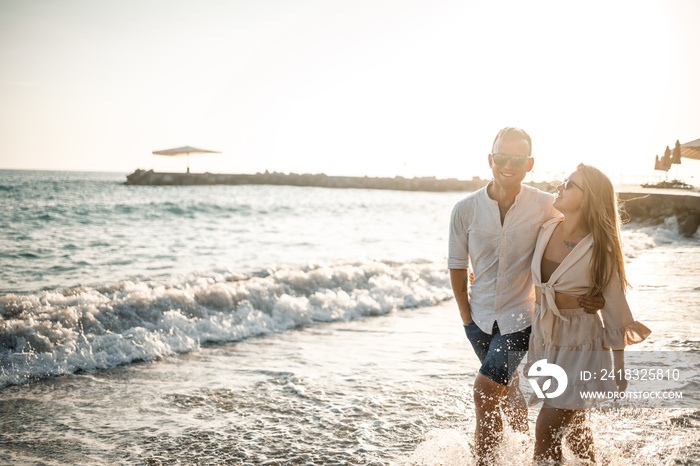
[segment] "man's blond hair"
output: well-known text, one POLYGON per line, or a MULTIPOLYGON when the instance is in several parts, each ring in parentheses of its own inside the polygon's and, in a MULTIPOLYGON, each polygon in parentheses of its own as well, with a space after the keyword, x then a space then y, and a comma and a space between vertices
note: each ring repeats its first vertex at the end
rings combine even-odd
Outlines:
POLYGON ((500 140, 506 141, 515 140, 526 140, 528 143, 530 149, 530 153, 525 155, 532 155, 532 145, 531 138, 527 132, 519 128, 513 127, 506 127, 499 131, 495 139, 492 147, 492 151, 496 144, 500 140))

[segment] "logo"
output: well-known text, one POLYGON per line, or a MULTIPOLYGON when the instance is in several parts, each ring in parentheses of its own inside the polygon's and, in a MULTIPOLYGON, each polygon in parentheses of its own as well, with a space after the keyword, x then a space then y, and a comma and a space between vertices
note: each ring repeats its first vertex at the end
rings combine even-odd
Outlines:
POLYGON ((546 359, 541 359, 533 364, 528 371, 528 377, 551 377, 546 380, 540 389, 536 379, 532 378, 529 381, 536 395, 540 398, 555 398, 562 394, 566 388, 568 383, 568 378, 566 373, 558 364, 548 363, 546 359), (552 377, 557 380, 557 386, 556 390, 550 393, 545 393, 551 387, 552 377))

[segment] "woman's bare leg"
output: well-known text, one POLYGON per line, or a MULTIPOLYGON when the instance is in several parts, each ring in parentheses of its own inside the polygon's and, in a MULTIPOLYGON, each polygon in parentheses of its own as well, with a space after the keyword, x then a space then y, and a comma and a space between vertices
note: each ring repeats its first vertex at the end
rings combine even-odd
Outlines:
POLYGON ((558 409, 544 405, 539 413, 536 426, 536 433, 534 453, 534 458, 535 464, 543 463, 546 464, 560 464, 562 460, 562 438, 567 429, 578 412, 575 410, 558 409))
POLYGON ((576 413, 571 423, 571 427, 566 437, 570 448, 578 458, 589 461, 593 465, 595 462, 595 458, 593 444, 593 437, 592 432, 586 418, 586 411, 579 409, 576 413))

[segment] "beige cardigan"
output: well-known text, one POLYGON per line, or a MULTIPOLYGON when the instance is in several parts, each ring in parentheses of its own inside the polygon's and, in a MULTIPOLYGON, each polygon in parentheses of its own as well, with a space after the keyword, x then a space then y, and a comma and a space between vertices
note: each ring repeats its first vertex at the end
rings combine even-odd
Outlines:
MULTIPOLYGON (((541 300, 542 314, 539 322, 533 321, 533 325, 542 325, 545 337, 545 344, 551 341, 552 331, 558 319, 569 320, 561 314, 555 303, 555 292, 576 296, 586 295, 591 290, 588 273, 592 255, 593 235, 589 234, 578 243, 552 274, 547 284, 541 281, 541 262, 546 246, 561 218, 557 218, 544 223, 541 228, 534 253, 531 270, 534 285, 541 288, 541 300)), ((652 331, 639 322, 635 321, 627 302, 619 278, 615 274, 603 292, 605 303, 601 313, 604 326, 603 347, 617 350, 623 349, 627 345, 638 343, 644 340, 652 331)))

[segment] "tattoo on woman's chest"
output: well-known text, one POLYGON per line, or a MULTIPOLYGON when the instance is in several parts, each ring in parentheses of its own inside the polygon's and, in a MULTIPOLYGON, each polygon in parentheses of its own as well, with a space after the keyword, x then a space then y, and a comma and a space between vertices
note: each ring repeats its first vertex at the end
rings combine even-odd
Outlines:
POLYGON ((568 250, 573 250, 578 243, 576 242, 572 242, 564 240, 564 243, 568 250))

